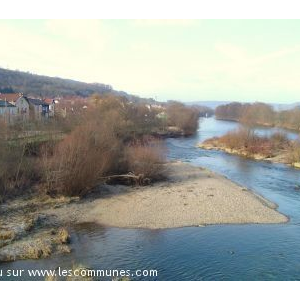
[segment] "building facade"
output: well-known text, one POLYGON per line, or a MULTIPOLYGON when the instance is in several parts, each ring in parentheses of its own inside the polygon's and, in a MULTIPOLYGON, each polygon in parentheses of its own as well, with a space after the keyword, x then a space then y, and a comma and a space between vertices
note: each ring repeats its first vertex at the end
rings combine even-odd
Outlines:
POLYGON ((17 99, 16 104, 17 109, 20 120, 24 121, 33 120, 40 120, 47 119, 49 116, 49 105, 45 103, 42 100, 38 99, 31 98, 24 96, 22 96, 17 99))
POLYGON ((14 105, 6 101, 2 100, 0 100, 0 120, 1 120, 8 124, 13 124, 16 120, 18 114, 17 113, 17 107, 14 105))

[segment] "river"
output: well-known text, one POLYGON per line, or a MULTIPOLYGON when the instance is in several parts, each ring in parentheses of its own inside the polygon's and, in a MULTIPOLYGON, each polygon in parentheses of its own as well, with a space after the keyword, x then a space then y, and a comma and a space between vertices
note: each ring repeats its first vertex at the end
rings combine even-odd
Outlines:
MULTIPOLYGON (((237 127, 238 123, 214 120, 214 118, 200 119, 200 128, 194 137, 166 140, 169 151, 168 155, 170 159, 176 159, 188 162, 194 165, 206 167, 230 179, 251 189, 277 204, 279 211, 289 216, 290 220, 288 224, 272 225, 216 225, 204 227, 191 227, 172 229, 156 230, 107 228, 93 224, 84 224, 72 228, 72 240, 73 250, 71 254, 67 255, 52 257, 48 259, 20 261, 2 264, 1 269, 15 268, 15 269, 69 267, 75 262, 96 269, 155 269, 159 272, 157 277, 137 277, 132 280, 300 280, 300 171, 284 165, 255 161, 217 151, 209 151, 195 147, 196 144, 208 138, 220 135, 237 127)), ((269 128, 258 128, 257 132, 261 134, 268 134, 275 131, 269 128)), ((288 132, 290 138, 297 138, 296 133, 288 132)))

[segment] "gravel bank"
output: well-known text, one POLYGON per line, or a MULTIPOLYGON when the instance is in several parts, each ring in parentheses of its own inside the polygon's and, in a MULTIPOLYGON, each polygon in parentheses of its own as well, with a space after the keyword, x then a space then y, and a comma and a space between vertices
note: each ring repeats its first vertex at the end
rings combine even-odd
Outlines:
POLYGON ((205 169, 194 167, 185 163, 177 162, 168 164, 169 172, 169 177, 167 181, 147 187, 132 188, 112 187, 108 195, 90 202, 74 204, 47 212, 56 215, 61 221, 78 222, 95 222, 106 226, 130 228, 148 228, 152 229, 181 227, 188 226, 198 226, 212 224, 235 224, 258 223, 283 223, 288 221, 287 217, 277 211, 275 204, 254 194, 250 191, 217 174, 205 169))
POLYGON ((152 186, 142 187, 134 187, 115 185, 102 185, 97 193, 89 198, 81 199, 76 197, 16 199, 0 206, 0 261, 10 261, 22 259, 33 259, 44 258, 54 254, 69 253, 72 248, 67 244, 72 241, 66 228, 75 224, 86 222, 95 222, 106 226, 130 228, 148 228, 152 229, 181 227, 188 226, 199 226, 211 224, 277 223, 283 223, 288 221, 287 217, 276 211, 276 205, 254 194, 250 191, 238 185, 223 177, 205 169, 194 167, 185 163, 177 162, 168 164, 169 174, 168 179, 152 186))

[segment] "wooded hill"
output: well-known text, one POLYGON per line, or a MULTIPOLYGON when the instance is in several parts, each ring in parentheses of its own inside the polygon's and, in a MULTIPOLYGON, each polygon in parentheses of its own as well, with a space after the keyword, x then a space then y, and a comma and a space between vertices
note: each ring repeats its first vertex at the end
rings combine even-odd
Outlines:
POLYGON ((134 95, 130 95, 125 92, 113 90, 112 86, 110 85, 99 83, 87 83, 68 79, 64 79, 56 77, 45 76, 32 74, 28 72, 16 71, 0 68, 0 93, 8 93, 19 92, 41 98, 63 96, 73 96, 88 97, 93 94, 113 93, 119 96, 125 96, 131 101, 143 100, 146 102, 156 102, 152 99, 142 99, 134 95))

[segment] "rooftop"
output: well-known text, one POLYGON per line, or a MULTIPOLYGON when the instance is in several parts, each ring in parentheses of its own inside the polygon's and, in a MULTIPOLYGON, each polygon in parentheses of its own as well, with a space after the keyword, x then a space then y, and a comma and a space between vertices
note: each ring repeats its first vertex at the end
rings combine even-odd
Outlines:
POLYGON ((40 99, 31 98, 24 96, 22 97, 25 98, 30 104, 35 105, 39 105, 44 106, 42 105, 47 105, 49 104, 45 103, 40 99))
POLYGON ((7 101, 1 100, 0 98, 0 107, 14 107, 16 106, 12 104, 7 101))
POLYGON ((16 100, 20 97, 20 93, 0 93, 0 98, 1 100, 5 100, 9 102, 16 102, 16 100))

